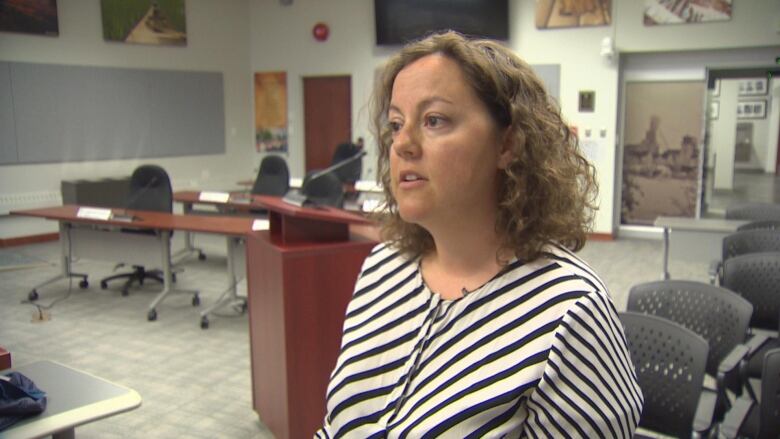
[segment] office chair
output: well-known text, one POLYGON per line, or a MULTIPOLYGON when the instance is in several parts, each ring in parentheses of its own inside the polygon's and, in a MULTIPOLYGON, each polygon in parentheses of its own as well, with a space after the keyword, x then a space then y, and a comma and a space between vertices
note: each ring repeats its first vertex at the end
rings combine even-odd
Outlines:
POLYGON ((736 219, 756 221, 775 220, 780 220, 780 205, 772 203, 743 202, 733 204, 727 207, 725 213, 725 219, 736 219))
POLYGON ((328 173, 320 175, 315 178, 311 177, 317 172, 310 172, 304 179, 301 190, 306 199, 316 205, 329 206, 340 208, 343 206, 344 193, 342 182, 337 176, 332 173, 328 173))
POLYGON ((760 404, 751 398, 744 397, 736 400, 733 407, 727 414, 720 428, 721 435, 727 439, 741 437, 755 439, 776 439, 780 437, 780 347, 766 352, 763 359, 760 404))
POLYGON ((765 220, 761 221, 754 221, 743 225, 738 227, 736 231, 759 230, 780 230, 780 220, 765 220))
POLYGON ((694 425, 697 431, 720 421, 728 408, 729 402, 726 396, 726 388, 727 378, 734 378, 728 382, 733 384, 732 390, 739 392, 741 388, 738 376, 740 361, 747 350, 742 344, 747 339, 749 323, 753 310, 753 305, 735 293, 726 289, 700 282, 673 280, 664 280, 636 285, 630 289, 627 307, 627 311, 636 312, 658 316, 679 324, 701 336, 707 341, 709 348, 706 367, 706 373, 717 379, 718 385, 715 389, 705 388, 702 392, 694 425))
MULTIPOLYGON (((163 168, 155 165, 144 165, 137 168, 133 173, 130 179, 130 187, 125 205, 126 209, 168 212, 172 212, 173 202, 173 194, 169 176, 163 168)), ((118 279, 127 279, 121 290, 123 296, 128 295, 130 287, 135 283, 142 285, 148 278, 164 284, 162 270, 155 270, 147 271, 144 266, 134 265, 132 272, 113 275, 100 280, 101 289, 107 289, 108 282, 118 279)), ((154 234, 152 230, 122 229, 127 233, 154 234)), ((120 263, 117 268, 125 265, 120 263)))
MULTIPOLYGON (((701 392, 707 363, 708 347, 706 340, 692 331, 674 322, 652 315, 629 312, 623 312, 618 314, 624 327, 628 347, 640 387, 644 396, 644 405, 639 423, 640 428, 663 434, 680 438, 690 438, 694 430, 694 420, 701 392)), ((634 437, 643 437, 640 432, 634 437)))
MULTIPOLYGON (((362 171, 362 161, 360 158, 341 168, 335 170, 334 173, 343 184, 353 185, 360 179, 362 171)), ((360 149, 351 143, 346 142, 341 144, 337 145, 332 158, 331 165, 334 165, 340 162, 348 159, 354 156, 360 152, 360 149)))
MULTIPOLYGON (((758 378, 762 376, 763 358, 768 350, 780 347, 780 340, 777 336, 777 332, 780 328, 780 252, 767 252, 742 255, 727 259, 724 263, 723 270, 723 286, 739 294, 752 304, 754 309, 749 326, 763 331, 754 331, 753 337, 747 342, 750 348, 750 356, 747 368, 747 375, 751 378, 758 378)), ((752 392, 752 386, 745 382, 748 390, 752 392)))
POLYGON ((722 281, 722 266, 723 262, 732 257, 744 254, 767 252, 780 251, 780 230, 764 229, 755 229, 751 230, 738 231, 723 238, 721 260, 710 262, 709 275, 711 285, 722 281))
POLYGON ((253 194, 260 195, 283 196, 288 192, 290 180, 288 167, 286 161, 282 157, 274 155, 267 155, 261 162, 258 173, 251 192, 253 194))

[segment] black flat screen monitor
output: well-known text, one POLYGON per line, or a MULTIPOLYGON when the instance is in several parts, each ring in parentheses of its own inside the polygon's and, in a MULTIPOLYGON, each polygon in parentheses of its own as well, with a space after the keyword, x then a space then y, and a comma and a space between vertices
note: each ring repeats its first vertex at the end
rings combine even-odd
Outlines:
POLYGON ((455 30, 470 36, 501 40, 509 40, 508 0, 374 0, 377 45, 399 45, 421 37, 432 32, 449 29, 455 30))

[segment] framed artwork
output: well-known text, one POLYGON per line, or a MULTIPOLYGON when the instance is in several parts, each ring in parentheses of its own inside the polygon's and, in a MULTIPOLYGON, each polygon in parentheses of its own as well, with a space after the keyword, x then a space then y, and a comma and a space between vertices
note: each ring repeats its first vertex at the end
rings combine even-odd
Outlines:
POLYGON ((59 36, 58 19, 57 0, 0 0, 0 31, 7 32, 14 32, 52 36, 59 36))
POLYGON ((649 26, 675 24, 703 23, 708 22, 727 21, 731 20, 732 12, 732 4, 733 0, 700 0, 692 1, 662 0, 644 0, 644 25, 649 26))
POLYGON ((605 26, 611 24, 611 0, 536 0, 535 21, 537 29, 569 28, 576 27, 582 27, 605 26))
POLYGON ((101 11, 104 40, 109 41, 154 45, 162 45, 185 46, 187 42, 185 0, 101 0, 101 11))
POLYGON ((768 88, 768 82, 767 78, 748 78, 750 79, 741 80, 738 84, 738 96, 763 96, 767 94, 768 88))
POLYGON ((737 104, 737 119, 766 119, 766 107, 767 101, 762 99, 760 100, 753 100, 739 101, 737 104))
POLYGON ((708 118, 712 120, 714 120, 718 119, 719 115, 719 101, 713 101, 709 103, 709 107, 708 118))
POLYGON ((593 112, 595 105, 595 91, 579 91, 579 112, 593 112))
POLYGON ((658 216, 672 216, 695 217, 698 207, 698 190, 700 182, 701 138, 703 128, 705 108, 701 104, 706 94, 705 81, 665 81, 661 82, 627 82, 625 89, 625 127, 623 135, 623 153, 621 207, 621 224, 632 225, 653 225, 658 216))
POLYGON ((254 74, 255 114, 255 144, 256 152, 279 152, 286 153, 288 149, 286 72, 258 72, 254 74))
POLYGON ((716 78, 713 90, 711 95, 714 97, 718 97, 720 96, 720 92, 721 80, 716 78))

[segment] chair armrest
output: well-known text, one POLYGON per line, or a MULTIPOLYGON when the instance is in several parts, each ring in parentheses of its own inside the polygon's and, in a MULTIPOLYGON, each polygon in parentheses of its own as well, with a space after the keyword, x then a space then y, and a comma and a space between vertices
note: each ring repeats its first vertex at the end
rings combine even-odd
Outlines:
POLYGON ((720 275, 722 263, 720 260, 712 260, 709 265, 708 272, 710 284, 716 285, 716 281, 720 279, 720 275))
POLYGON ((719 428, 719 433, 721 438, 730 439, 736 438, 741 427, 753 407, 753 403, 751 400, 741 398, 736 400, 731 409, 726 414, 724 419, 719 428))
POLYGON ((771 340, 771 337, 767 335, 758 333, 760 334, 753 334, 749 339, 744 345, 748 347, 749 352, 748 353, 748 358, 755 354, 765 343, 771 340))
POLYGON ((744 382, 742 372, 750 351, 748 346, 744 344, 738 344, 727 354, 719 364, 716 376, 716 389, 717 395, 716 414, 716 419, 720 420, 731 405, 727 392, 728 389, 738 396, 742 394, 742 390, 744 382))

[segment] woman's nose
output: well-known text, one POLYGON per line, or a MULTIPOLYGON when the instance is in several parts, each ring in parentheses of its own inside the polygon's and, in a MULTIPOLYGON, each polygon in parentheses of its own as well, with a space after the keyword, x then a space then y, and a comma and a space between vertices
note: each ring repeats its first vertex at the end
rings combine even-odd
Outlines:
POLYGON ((399 129, 394 138, 392 146, 395 153, 399 156, 405 158, 414 158, 420 155, 420 145, 418 139, 418 134, 413 127, 407 125, 399 129))

